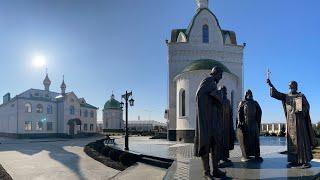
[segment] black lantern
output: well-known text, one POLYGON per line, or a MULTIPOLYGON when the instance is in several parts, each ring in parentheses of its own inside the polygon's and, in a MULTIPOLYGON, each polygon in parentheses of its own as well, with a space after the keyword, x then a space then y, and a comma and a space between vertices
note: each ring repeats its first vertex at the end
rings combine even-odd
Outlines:
POLYGON ((129 101, 130 106, 134 106, 134 99, 132 97, 129 101))
POLYGON ((125 118, 126 116, 125 120, 126 124, 124 125, 126 125, 125 132, 125 150, 128 151, 129 149, 129 139, 128 122, 128 105, 133 106, 134 104, 134 100, 131 98, 129 101, 130 96, 132 96, 132 91, 130 92, 126 91, 126 93, 122 95, 122 99, 126 100, 125 101, 125 103, 121 102, 120 105, 122 107, 126 106, 125 107, 125 118))
POLYGON ((124 107, 124 103, 122 101, 120 104, 120 108, 123 108, 124 107))

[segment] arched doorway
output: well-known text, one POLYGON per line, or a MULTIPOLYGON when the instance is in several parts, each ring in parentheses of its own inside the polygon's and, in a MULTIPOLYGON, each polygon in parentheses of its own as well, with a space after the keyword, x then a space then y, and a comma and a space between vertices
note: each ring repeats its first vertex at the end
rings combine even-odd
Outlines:
POLYGON ((67 124, 69 125, 69 135, 73 136, 77 133, 75 133, 76 126, 79 126, 80 128, 80 133, 81 131, 81 126, 82 124, 80 119, 70 119, 67 124))

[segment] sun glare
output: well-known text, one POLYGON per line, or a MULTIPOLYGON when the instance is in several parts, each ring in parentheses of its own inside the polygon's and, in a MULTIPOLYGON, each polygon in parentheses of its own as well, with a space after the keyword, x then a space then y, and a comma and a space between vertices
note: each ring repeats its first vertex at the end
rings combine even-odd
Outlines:
POLYGON ((46 57, 42 55, 37 55, 33 57, 32 64, 34 67, 39 68, 44 67, 46 64, 46 57))

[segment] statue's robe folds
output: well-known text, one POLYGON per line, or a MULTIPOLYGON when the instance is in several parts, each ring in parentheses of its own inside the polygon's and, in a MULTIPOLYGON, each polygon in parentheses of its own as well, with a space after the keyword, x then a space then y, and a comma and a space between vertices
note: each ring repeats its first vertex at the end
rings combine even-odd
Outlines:
POLYGON ((309 112, 310 107, 308 102, 306 98, 302 93, 292 94, 286 94, 278 92, 274 87, 270 88, 271 97, 282 101, 285 114, 287 122, 287 140, 288 158, 288 162, 302 164, 310 162, 313 158, 312 152, 312 148, 315 144, 315 135, 312 127, 311 120, 309 112))
POLYGON ((260 139, 259 141, 261 123, 262 111, 257 101, 251 100, 245 100, 240 102, 238 109, 238 120, 242 125, 238 128, 237 133, 238 139, 240 143, 240 147, 242 152, 242 157, 247 157, 251 156, 260 157, 260 139))
POLYGON ((194 147, 194 155, 200 157, 210 152, 210 148, 216 160, 220 160, 223 158, 222 151, 222 127, 221 123, 222 117, 222 99, 221 92, 217 89, 217 85, 213 77, 208 77, 202 81, 197 91, 196 98, 196 106, 197 104, 196 113, 196 125, 194 147))
POLYGON ((229 157, 229 151, 234 149, 234 141, 235 135, 233 123, 233 115, 232 108, 230 102, 227 98, 224 98, 223 101, 223 116, 222 120, 223 130, 223 143, 224 159, 230 158, 229 157))

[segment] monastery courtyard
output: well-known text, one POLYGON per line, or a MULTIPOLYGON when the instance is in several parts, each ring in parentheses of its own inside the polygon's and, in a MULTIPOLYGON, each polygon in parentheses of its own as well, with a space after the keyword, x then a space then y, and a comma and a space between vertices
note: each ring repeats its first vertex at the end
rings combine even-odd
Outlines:
MULTIPOLYGON (((62 179, 77 180, 88 179, 92 180, 97 179, 124 179, 129 178, 133 180, 153 177, 154 180, 167 179, 185 180, 190 179, 201 179, 201 159, 193 157, 193 144, 172 142, 165 140, 150 140, 149 137, 130 137, 130 150, 144 154, 174 159, 175 161, 169 169, 163 169, 139 163, 122 172, 105 166, 86 155, 83 151, 83 147, 90 142, 100 139, 102 137, 96 137, 92 138, 70 139, 10 139, 4 138, 0 139, 0 158, 4 167, 13 179, 62 179)), ((227 171, 227 176, 236 177, 240 177, 248 179, 267 178, 285 178, 290 177, 294 179, 311 177, 320 173, 320 163, 315 160, 312 162, 313 168, 305 170, 286 169, 286 156, 278 153, 286 150, 286 146, 285 139, 277 138, 271 138, 265 139, 262 136, 261 145, 261 151, 264 161, 262 164, 250 163, 243 167, 244 163, 238 162, 241 155, 240 147, 236 144, 234 150, 229 153, 235 166, 222 170, 227 171)), ((123 147, 124 141, 124 137, 115 137, 117 146, 123 147)))
POLYGON ((119 171, 109 168, 91 158, 84 153, 83 148, 86 144, 95 140, 97 138, 86 138, 82 139, 5 139, 1 139, 0 152, 0 157, 3 166, 13 179, 66 179, 70 180, 75 179, 108 179, 118 174, 119 171))

